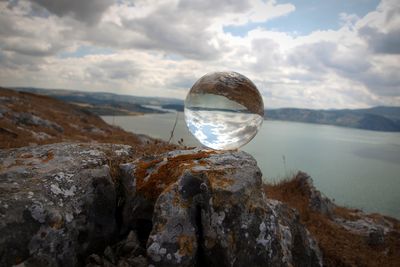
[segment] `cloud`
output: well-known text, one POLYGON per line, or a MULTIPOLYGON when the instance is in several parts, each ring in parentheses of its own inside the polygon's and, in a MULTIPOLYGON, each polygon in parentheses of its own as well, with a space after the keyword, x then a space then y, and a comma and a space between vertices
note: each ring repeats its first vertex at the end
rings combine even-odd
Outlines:
POLYGON ((104 80, 129 80, 138 76, 139 72, 134 62, 127 60, 105 60, 98 63, 93 64, 87 67, 86 71, 89 75, 91 79, 104 80))
POLYGON ((382 32, 375 28, 370 27, 366 26, 360 29, 359 33, 362 38, 368 42, 369 46, 375 53, 390 54, 400 54, 400 26, 399 24, 399 28, 393 30, 389 32, 382 32))
POLYGON ((176 6, 170 5, 162 5, 146 17, 142 18, 128 19, 122 21, 123 27, 133 32, 140 34, 140 38, 133 40, 131 44, 137 48, 153 50, 161 50, 169 52, 178 53, 184 56, 201 60, 214 58, 218 57, 219 49, 210 42, 213 37, 213 32, 207 29, 207 21, 198 14, 189 15, 179 11, 176 6))
POLYGON ((4 51, 8 51, 23 55, 40 57, 54 55, 58 52, 71 46, 71 41, 63 38, 63 31, 67 28, 59 22, 60 21, 52 17, 49 18, 29 15, 33 7, 26 3, 11 7, 7 7, 7 4, 0 2, 0 22, 2 26, 0 30, 0 37, 2 40, 0 48, 4 51))
POLYGON ((71 16, 80 21, 86 22, 91 24, 99 21, 103 13, 115 2, 111 0, 55 0, 31 0, 35 3, 46 9, 50 12, 58 16, 62 17, 67 16, 71 16))
POLYGON ((400 11, 398 0, 382 1, 376 9, 361 17, 345 13, 337 14, 340 28, 313 32, 305 35, 289 32, 281 32, 259 26, 240 36, 234 36, 223 30, 226 25, 254 25, 250 23, 268 22, 278 17, 284 17, 297 10, 293 4, 279 4, 275 1, 249 0, 238 0, 206 1, 184 0, 90 1, 80 1, 21 0, 8 2, 0 1, 0 81, 3 86, 31 86, 75 89, 184 98, 188 90, 197 79, 209 71, 234 70, 243 74, 253 80, 263 94, 266 107, 292 106, 314 108, 364 107, 374 105, 400 105, 399 55, 400 11))

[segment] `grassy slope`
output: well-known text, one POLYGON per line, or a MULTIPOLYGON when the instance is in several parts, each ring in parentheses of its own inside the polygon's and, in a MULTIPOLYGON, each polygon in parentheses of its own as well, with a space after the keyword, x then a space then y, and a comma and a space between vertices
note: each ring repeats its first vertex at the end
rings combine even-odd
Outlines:
POLYGON ((393 231, 386 234, 384 244, 373 246, 369 245, 365 236, 353 233, 347 230, 337 223, 331 218, 318 212, 312 211, 309 207, 310 192, 308 188, 302 185, 300 176, 303 174, 299 173, 292 178, 274 185, 265 185, 265 190, 268 197, 274 199, 284 202, 289 206, 298 210, 302 222, 316 239, 323 253, 324 261, 325 266, 333 267, 340 266, 400 266, 400 223, 395 219, 377 214, 368 215, 359 213, 357 210, 336 206, 334 210, 334 217, 339 218, 343 218, 350 221, 356 221, 363 217, 367 217, 374 221, 387 220, 393 224, 393 231))
POLYGON ((20 147, 35 144, 46 144, 67 141, 92 142, 124 144, 134 146, 139 153, 149 154, 166 151, 176 148, 161 141, 148 138, 143 142, 143 138, 114 126, 108 125, 99 117, 78 106, 66 103, 50 97, 0 88, 0 110, 2 114, 0 117, 0 148, 7 148, 20 147), (20 114, 31 114, 42 119, 61 126, 63 130, 59 131, 51 127, 47 127, 24 122, 14 119, 20 114), (40 133, 46 138, 38 138, 34 133, 40 133))

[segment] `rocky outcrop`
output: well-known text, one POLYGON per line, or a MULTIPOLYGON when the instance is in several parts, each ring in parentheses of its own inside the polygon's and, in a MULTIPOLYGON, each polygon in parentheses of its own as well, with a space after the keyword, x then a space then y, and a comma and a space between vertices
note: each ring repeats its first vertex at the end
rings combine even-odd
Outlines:
POLYGON ((277 201, 268 199, 262 191, 261 173, 254 159, 244 152, 218 152, 197 150, 179 150, 156 156, 142 158, 121 165, 121 171, 115 170, 115 165, 110 166, 110 161, 125 162, 136 153, 131 147, 122 145, 61 143, 0 151, 0 217, 0 245, 1 267, 22 263, 29 266, 146 266, 243 266, 250 262, 254 266, 318 266, 322 264, 321 255, 315 241, 300 222, 296 211, 277 201))
MULTIPOLYGON (((262 190, 261 173, 252 157, 243 152, 229 152, 219 153, 194 150, 195 151, 176 151, 160 157, 125 165, 124 169, 133 175, 124 178, 131 181, 129 191, 132 197, 140 198, 137 203, 143 203, 144 198, 148 203, 156 199, 152 221, 153 225, 147 244, 147 253, 149 261, 156 266, 243 266, 251 262, 253 266, 321 266, 322 262, 318 247, 307 231, 300 223, 296 212, 277 201, 267 200, 262 190), (170 176, 160 180, 165 174, 170 176)), ((129 205, 129 210, 136 211, 131 207, 138 207, 133 200, 129 205)))
POLYGON ((116 187, 110 175, 110 170, 107 164, 110 158, 125 158, 132 152, 130 146, 116 145, 74 144, 63 143, 57 144, 8 150, 0 150, 0 217, 0 266, 9 266, 23 262, 29 265, 38 266, 75 266, 83 263, 86 255, 103 248, 117 238, 116 209, 116 187))
POLYGON ((295 179, 298 185, 298 190, 304 192, 308 198, 309 204, 309 208, 313 211, 320 213, 327 216, 332 217, 333 215, 333 211, 335 207, 334 203, 328 198, 321 193, 320 191, 315 188, 312 178, 306 173, 300 171, 296 174, 295 179))
POLYGON ((57 131, 58 132, 62 132, 64 131, 63 127, 62 127, 56 123, 42 118, 29 113, 22 112, 20 113, 11 113, 13 123, 24 126, 38 126, 52 129, 57 131))

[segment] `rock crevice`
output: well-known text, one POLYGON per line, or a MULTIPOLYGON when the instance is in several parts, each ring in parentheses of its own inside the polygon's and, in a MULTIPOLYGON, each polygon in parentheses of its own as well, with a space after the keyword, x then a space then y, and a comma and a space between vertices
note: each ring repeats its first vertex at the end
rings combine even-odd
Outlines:
MULTIPOLYGON (((153 225, 147 244, 147 253, 150 263, 156 266, 194 266, 200 263, 206 266, 243 266, 250 262, 255 266, 290 266, 304 263, 308 266, 318 266, 322 265, 321 255, 317 245, 308 232, 301 224, 295 211, 276 201, 268 200, 262 190, 261 173, 254 159, 249 155, 243 152, 206 153, 201 159, 183 159, 175 166, 181 171, 177 177, 166 184, 155 202, 152 221, 153 225)), ((163 155, 167 160, 175 161, 181 155, 177 151, 176 154, 163 155)), ((150 168, 147 176, 161 172, 157 166, 150 168)), ((195 154, 199 151, 185 151, 186 154, 195 154)), ((130 168, 134 170, 139 163, 133 163, 130 168)), ((131 180, 137 179, 133 170, 131 180)), ((136 192, 140 195, 147 192, 136 192)))
POLYGON ((112 177, 108 157, 113 157, 122 162, 126 161, 133 153, 132 147, 119 145, 61 143, 49 145, 0 151, 1 164, 0 173, 0 244, 1 266, 10 266, 22 263, 28 266, 144 266, 150 264, 157 266, 243 266, 251 262, 253 266, 320 266, 322 262, 320 252, 314 240, 300 222, 297 213, 280 202, 267 199, 262 188, 261 173, 254 159, 244 152, 231 151, 220 153, 198 150, 188 150, 174 151, 150 158, 137 159, 133 162, 120 165, 119 177, 112 177))

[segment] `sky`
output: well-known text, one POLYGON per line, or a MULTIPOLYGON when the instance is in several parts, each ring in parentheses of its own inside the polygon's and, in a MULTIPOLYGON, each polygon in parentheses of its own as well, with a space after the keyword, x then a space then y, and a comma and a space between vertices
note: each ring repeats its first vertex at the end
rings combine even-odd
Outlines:
POLYGON ((293 107, 319 109, 362 108, 381 105, 400 106, 400 0, 284 0, 280 1, 252 0, 116 0, 30 0, 0 1, 0 86, 7 87, 23 86, 28 87, 71 89, 92 92, 99 91, 133 95, 168 97, 183 99, 195 81, 207 73, 217 71, 236 71, 246 76, 254 82, 263 96, 265 108, 293 107))

